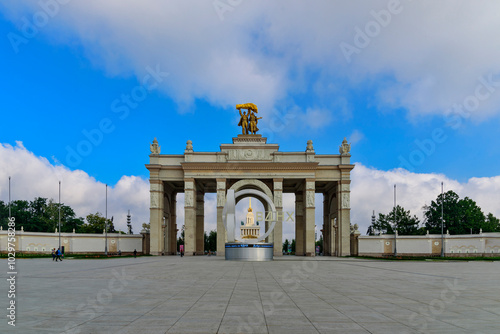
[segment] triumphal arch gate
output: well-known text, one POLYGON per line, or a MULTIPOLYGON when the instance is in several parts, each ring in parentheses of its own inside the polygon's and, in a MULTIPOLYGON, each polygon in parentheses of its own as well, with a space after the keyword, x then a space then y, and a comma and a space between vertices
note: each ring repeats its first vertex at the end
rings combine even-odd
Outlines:
MULTIPOLYGON (((224 256, 227 237, 223 221, 223 211, 228 190, 232 189, 236 192, 245 189, 257 189, 273 199, 277 213, 275 228, 265 241, 274 243, 274 256, 282 256, 282 237, 284 224, 295 224, 296 255, 315 256, 315 210, 318 205, 323 205, 323 221, 319 223, 322 228, 325 255, 336 256, 350 256, 350 173, 354 166, 350 162, 350 146, 345 138, 339 148, 339 154, 316 154, 311 139, 305 146, 305 150, 294 152, 280 152, 278 144, 267 143, 267 139, 258 134, 257 106, 250 104, 236 105, 241 116, 240 125, 242 133, 232 139, 232 144, 220 144, 220 152, 197 152, 193 143, 188 139, 184 154, 161 154, 160 146, 155 137, 151 146, 150 162, 146 166, 150 173, 150 252, 154 255, 172 255, 177 253, 176 238, 182 223, 177 221, 176 204, 176 195, 184 192, 184 201, 185 255, 204 255, 204 193, 217 193, 217 255, 224 256), (283 193, 295 193, 295 207, 291 210, 283 211, 283 193), (315 193, 323 193, 323 204, 315 202, 315 193)), ((266 212, 270 208, 263 202, 266 212)))

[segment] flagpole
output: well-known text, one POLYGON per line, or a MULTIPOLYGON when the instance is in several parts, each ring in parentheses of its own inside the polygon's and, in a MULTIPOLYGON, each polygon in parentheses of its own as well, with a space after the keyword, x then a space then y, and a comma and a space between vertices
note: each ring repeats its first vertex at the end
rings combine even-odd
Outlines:
POLYGON ((396 209, 396 183, 394 186, 394 256, 397 256, 397 228, 396 209))
POLYGON ((9 175, 9 220, 10 222, 11 214, 11 178, 9 175))
POLYGON ((108 186, 106 183, 106 199, 105 216, 105 253, 106 257, 108 255, 107 242, 107 192, 108 186))
POLYGON ((445 183, 441 182, 442 193, 441 204, 441 257, 444 257, 444 184, 445 183))
POLYGON ((62 253, 61 246, 61 181, 59 181, 59 216, 58 221, 59 239, 59 249, 62 253))

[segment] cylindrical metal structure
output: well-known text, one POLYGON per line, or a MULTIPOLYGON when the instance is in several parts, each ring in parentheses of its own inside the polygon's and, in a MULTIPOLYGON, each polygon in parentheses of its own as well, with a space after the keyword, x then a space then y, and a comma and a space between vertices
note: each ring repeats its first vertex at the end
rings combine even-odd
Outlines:
POLYGON ((273 260, 273 244, 269 243, 246 244, 240 243, 225 243, 225 260, 250 261, 269 261, 273 260))

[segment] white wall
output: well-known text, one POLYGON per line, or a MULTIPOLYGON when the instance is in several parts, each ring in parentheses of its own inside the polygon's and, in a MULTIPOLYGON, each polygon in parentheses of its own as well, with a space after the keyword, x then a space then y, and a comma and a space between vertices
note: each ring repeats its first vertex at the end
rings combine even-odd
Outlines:
MULTIPOLYGON (((16 252, 50 253, 52 248, 59 248, 59 233, 24 232, 23 230, 16 230, 16 237, 15 246, 16 252)), ((66 233, 61 233, 61 246, 64 246, 66 253, 73 253, 104 252, 105 244, 105 234, 88 234, 66 233)), ((113 233, 107 233, 108 248, 108 252, 115 253, 119 250, 123 252, 132 252, 135 250, 142 253, 142 235, 128 235, 113 233)), ((8 234, 7 230, 0 230, 0 252, 6 252, 8 247, 8 234)))
MULTIPOLYGON (((495 255, 500 256, 500 233, 480 233, 482 234, 462 235, 444 235, 444 251, 447 256, 465 256, 462 254, 495 255)), ((432 235, 428 234, 421 236, 397 236, 397 251, 398 255, 427 255, 436 254, 436 249, 440 250, 441 234, 432 235), (433 243, 435 248, 433 253, 433 243)), ((391 255, 394 251, 394 235, 383 235, 379 236, 359 236, 358 241, 359 255, 374 256, 380 256, 384 254, 391 255)))

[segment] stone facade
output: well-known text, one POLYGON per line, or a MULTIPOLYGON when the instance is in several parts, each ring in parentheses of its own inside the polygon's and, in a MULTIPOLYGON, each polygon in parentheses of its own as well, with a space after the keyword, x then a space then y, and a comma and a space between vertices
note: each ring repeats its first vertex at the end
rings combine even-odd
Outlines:
MULTIPOLYGON (((283 208, 282 193, 294 193, 296 198, 295 214, 297 255, 314 256, 315 200, 315 193, 322 193, 324 197, 324 222, 323 229, 326 254, 334 256, 350 255, 350 172, 354 167, 350 162, 349 147, 345 146, 342 154, 316 155, 311 140, 307 144, 306 150, 301 152, 280 152, 278 144, 268 144, 267 139, 259 135, 239 135, 229 144, 220 144, 220 152, 196 152, 194 144, 190 141, 183 155, 170 155, 153 152, 150 156, 150 163, 145 166, 150 172, 151 198, 150 213, 151 235, 151 255, 175 254, 178 225, 175 216, 175 200, 177 193, 185 193, 184 215, 185 219, 185 256, 203 254, 204 247, 203 240, 204 223, 203 202, 204 193, 217 193, 217 255, 224 256, 226 237, 222 215, 227 190, 259 189, 272 199, 279 213, 283 208)), ((266 241, 274 243, 274 256, 282 256, 282 216, 278 216, 275 228, 266 241)), ((236 198, 237 202, 244 198, 236 198)))

